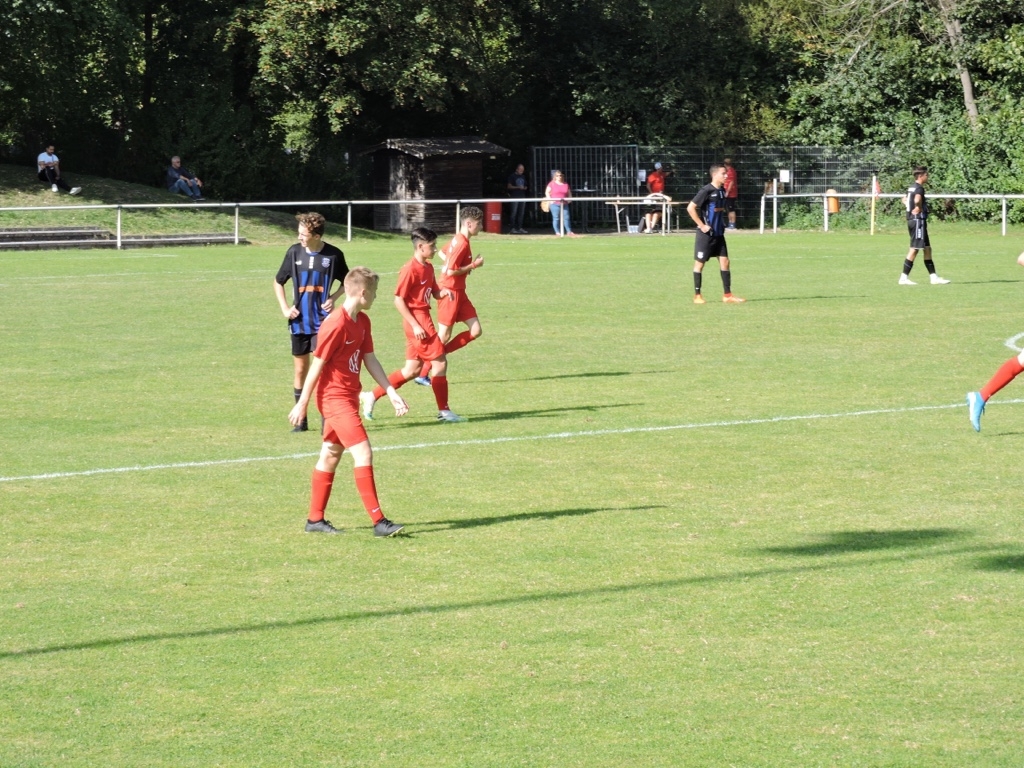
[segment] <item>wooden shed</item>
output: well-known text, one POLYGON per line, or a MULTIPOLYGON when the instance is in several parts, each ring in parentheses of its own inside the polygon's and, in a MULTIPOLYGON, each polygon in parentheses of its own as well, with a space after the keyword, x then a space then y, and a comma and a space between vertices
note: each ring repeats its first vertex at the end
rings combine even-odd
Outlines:
MULTIPOLYGON (((423 199, 471 199, 483 197, 483 163, 486 158, 510 154, 510 150, 475 136, 424 139, 391 139, 365 150, 362 154, 373 154, 373 198, 379 200, 423 199)), ((455 204, 374 205, 374 230, 410 232, 416 226, 426 226, 438 232, 451 232, 455 226, 455 204)))

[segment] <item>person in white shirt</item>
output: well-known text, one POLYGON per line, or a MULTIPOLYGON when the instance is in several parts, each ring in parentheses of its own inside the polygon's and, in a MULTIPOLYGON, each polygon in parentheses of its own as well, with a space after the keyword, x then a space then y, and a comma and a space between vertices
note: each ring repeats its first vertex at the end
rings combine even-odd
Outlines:
POLYGON ((81 186, 71 187, 61 175, 59 158, 55 153, 55 148, 53 144, 48 144, 44 152, 40 153, 37 159, 38 175, 39 180, 51 185, 51 191, 55 193, 62 189, 73 195, 78 195, 82 190, 81 186))

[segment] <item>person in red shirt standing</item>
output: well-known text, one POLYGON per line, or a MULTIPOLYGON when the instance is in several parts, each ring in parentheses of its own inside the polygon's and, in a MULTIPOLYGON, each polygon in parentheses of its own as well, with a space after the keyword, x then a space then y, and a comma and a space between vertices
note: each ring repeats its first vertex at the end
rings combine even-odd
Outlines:
POLYGON ((354 267, 344 279, 345 301, 320 326, 317 346, 298 401, 289 414, 289 422, 296 427, 305 421, 309 402, 315 387, 318 406, 324 418, 323 442, 320 455, 313 473, 309 516, 304 531, 333 534, 340 532, 323 516, 331 494, 336 470, 343 451, 347 448, 353 457, 355 484, 373 524, 374 536, 391 537, 404 528, 384 517, 376 491, 372 463, 372 450, 365 430, 359 417, 360 369, 363 365, 375 380, 384 387, 398 416, 408 413, 408 406, 389 383, 385 371, 374 355, 370 321, 366 313, 375 301, 379 276, 365 267, 354 267))
POLYGON ((725 158, 723 162, 726 170, 725 191, 725 205, 728 216, 728 223, 727 228, 731 230, 737 229, 736 223, 737 215, 736 211, 738 195, 738 188, 737 173, 732 163, 731 158, 725 158))
POLYGON ((647 174, 646 182, 649 195, 648 200, 650 205, 645 213, 646 232, 653 233, 661 217, 662 210, 661 199, 668 199, 664 194, 666 176, 662 169, 662 163, 656 162, 653 170, 647 174))
MULTIPOLYGON (((431 261, 437 250, 435 233, 429 229, 421 227, 414 230, 411 235, 414 248, 413 258, 401 268, 395 292, 394 304, 402 317, 406 338, 406 364, 387 378, 390 385, 397 389, 418 375, 424 362, 430 364, 431 385, 439 411, 437 419, 443 422, 461 422, 466 420, 450 410, 448 400, 447 364, 444 345, 438 335, 430 315, 430 299, 450 294, 450 290, 438 288, 431 261)), ((386 393, 386 387, 381 384, 371 392, 363 392, 359 396, 363 417, 372 420, 374 403, 386 393)))

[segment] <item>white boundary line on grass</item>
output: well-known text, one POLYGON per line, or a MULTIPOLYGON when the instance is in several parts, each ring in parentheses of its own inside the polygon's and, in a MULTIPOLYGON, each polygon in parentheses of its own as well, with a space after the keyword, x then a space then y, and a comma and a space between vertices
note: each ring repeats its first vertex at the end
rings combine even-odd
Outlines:
POLYGON ((1024 337, 1024 333, 1021 333, 1011 337, 1004 342, 1004 345, 1013 351, 1020 353, 1022 350, 1018 343, 1024 337))
MULTIPOLYGON (((441 441, 389 446, 375 446, 374 451, 416 450, 455 446, 492 445, 506 443, 662 432, 706 428, 714 428, 856 417, 951 409, 965 407, 965 403, 867 410, 827 414, 816 414, 772 417, 753 419, 614 429, 551 433, 545 435, 519 436, 441 441)), ((0 483, 70 478, 98 475, 171 469, 202 468, 215 466, 310 458, 320 455, 316 452, 298 453, 284 455, 146 465, 20 476, 0 477, 0 483)), ((1002 400, 998 404, 1024 404, 1024 399, 1002 400)))

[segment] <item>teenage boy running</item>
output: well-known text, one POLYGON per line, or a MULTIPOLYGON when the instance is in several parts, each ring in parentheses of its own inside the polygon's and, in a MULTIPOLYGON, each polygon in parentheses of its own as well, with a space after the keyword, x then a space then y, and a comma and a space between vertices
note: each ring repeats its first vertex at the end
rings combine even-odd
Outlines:
MULTIPOLYGON (((981 428, 981 417, 984 412, 987 401, 995 394, 1006 386, 1024 371, 1024 351, 1020 354, 1005 361, 981 390, 969 392, 967 396, 968 409, 970 422, 975 431, 980 432, 981 428)), ((1018 265, 1024 266, 1024 253, 1021 253, 1017 260, 1018 265)))
POLYGON ((694 256, 695 261, 693 273, 695 295, 694 300, 695 305, 707 303, 702 295, 702 271, 707 260, 712 257, 718 257, 723 288, 723 303, 742 303, 746 300, 731 294, 731 273, 725 236, 726 220, 726 207, 724 187, 727 177, 726 169, 723 165, 715 164, 710 167, 711 182, 700 189, 687 207, 687 212, 698 228, 695 239, 694 256))
POLYGON ((355 484, 373 524, 374 536, 390 537, 404 528, 387 519, 382 512, 377 495, 372 464, 372 450, 365 430, 359 418, 360 368, 362 364, 379 384, 384 385, 397 416, 408 413, 408 405, 388 383, 384 369, 374 355, 370 321, 366 313, 375 300, 379 276, 365 267, 354 267, 344 279, 345 299, 340 311, 333 312, 320 326, 317 346, 298 401, 289 414, 289 422, 296 427, 304 422, 313 390, 317 391, 317 402, 325 421, 321 454, 313 472, 309 515, 304 531, 334 534, 339 532, 324 516, 339 461, 346 447, 353 457, 355 484))
MULTIPOLYGON (((401 268, 395 292, 394 304, 402 318, 407 343, 405 365, 388 376, 389 385, 397 389, 418 375, 424 363, 430 364, 431 385, 439 411, 437 419, 443 422, 461 422, 466 420, 449 410, 447 371, 445 348, 437 333, 430 314, 430 297, 438 298, 449 291, 440 289, 436 282, 431 261, 437 250, 435 233, 429 229, 421 227, 414 230, 411 235, 414 248, 413 258, 401 268)), ((385 385, 381 384, 371 392, 364 392, 359 395, 363 416, 372 420, 374 403, 385 394, 385 385)))
MULTIPOLYGON (((475 308, 466 293, 466 276, 484 264, 482 256, 474 259, 471 252, 470 239, 479 232, 483 224, 484 214, 478 207, 469 206, 462 209, 460 216, 460 230, 442 253, 445 258, 438 284, 441 289, 447 289, 451 296, 443 294, 437 303, 437 330, 447 355, 465 346, 482 335, 482 329, 475 308), (460 321, 469 328, 451 339, 452 327, 460 321)), ((415 383, 430 386, 429 365, 425 363, 415 383)))

